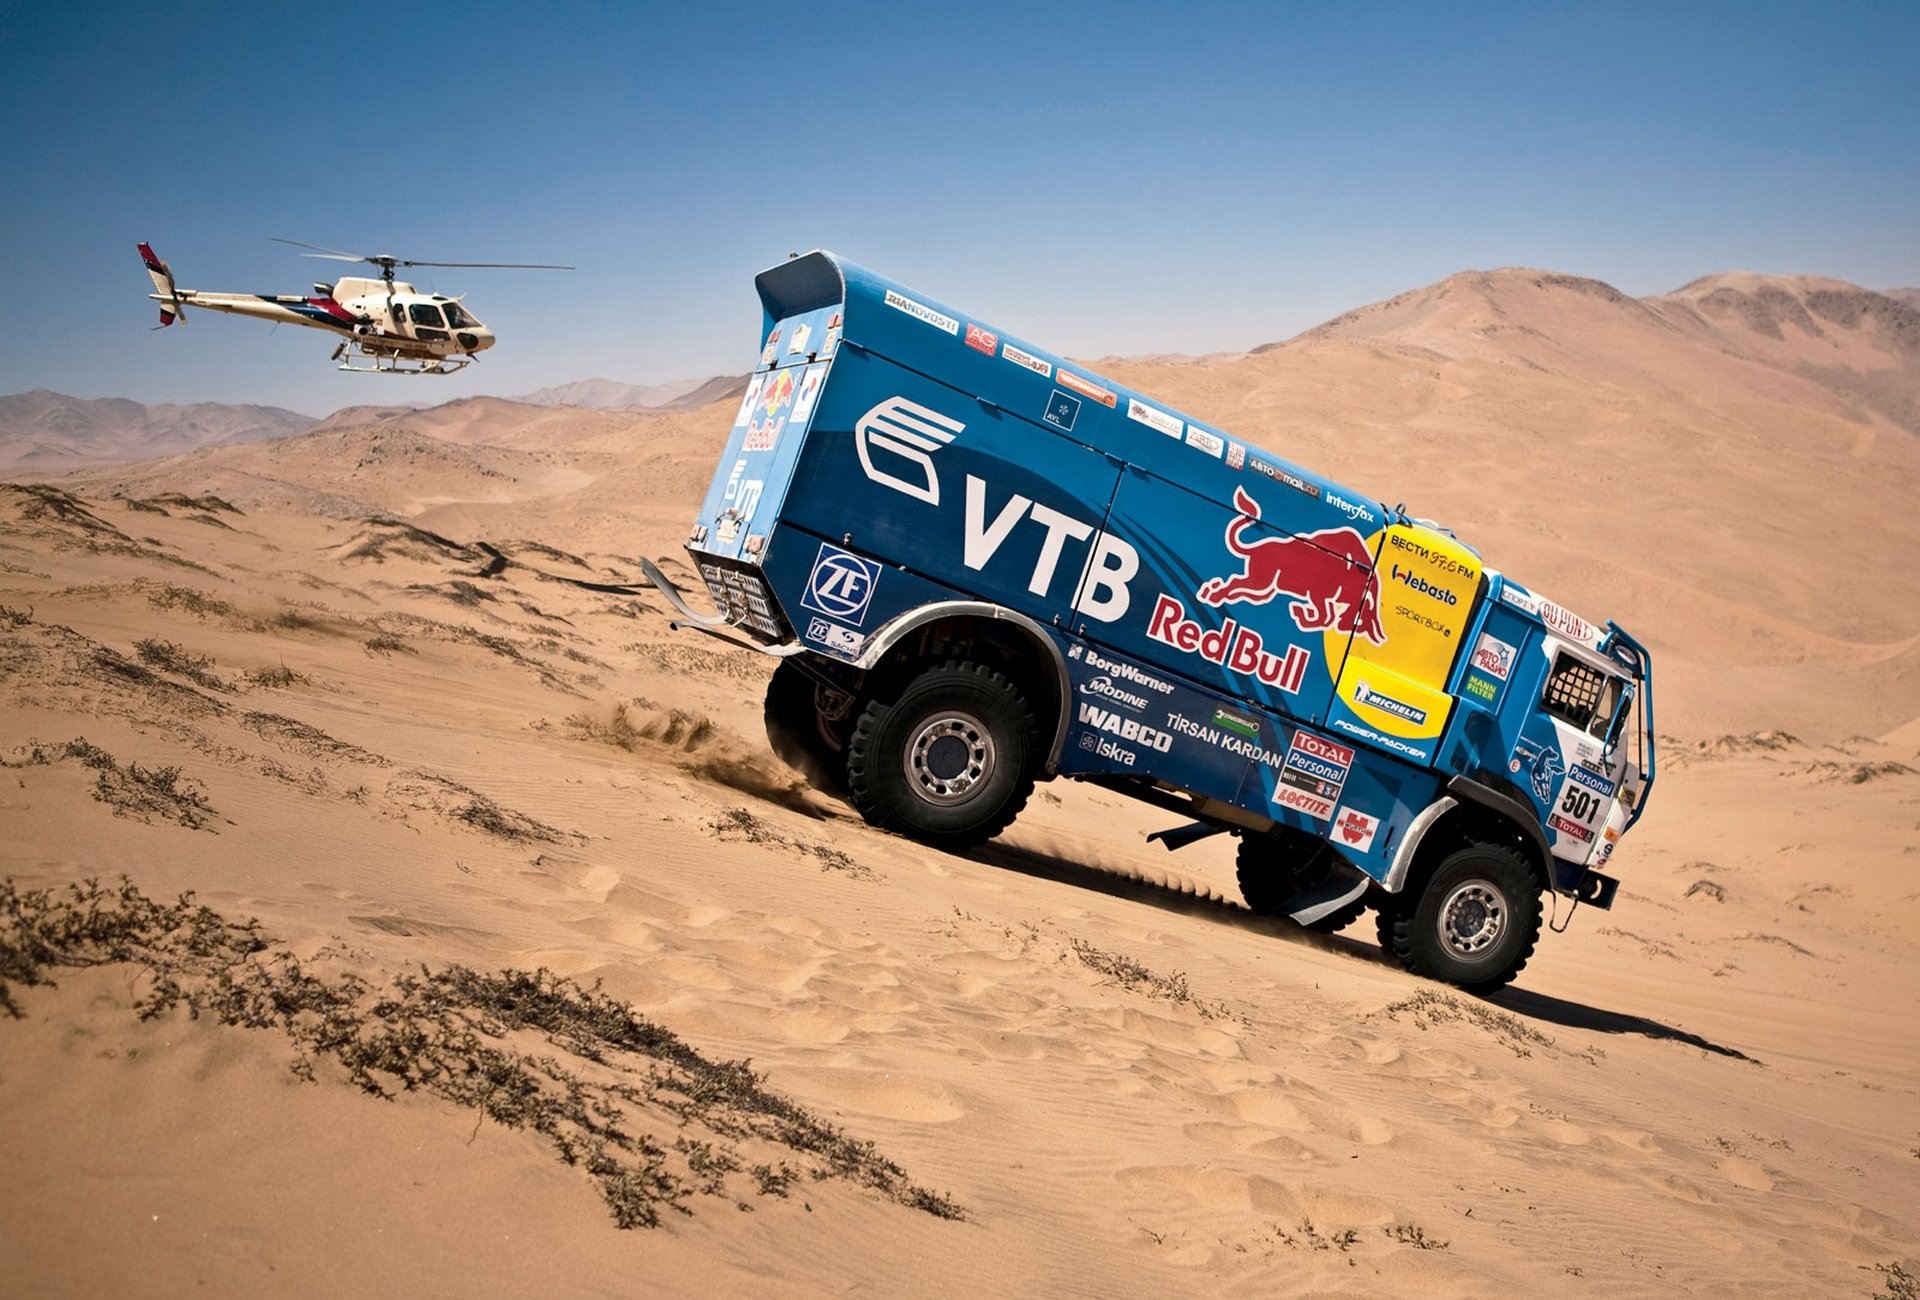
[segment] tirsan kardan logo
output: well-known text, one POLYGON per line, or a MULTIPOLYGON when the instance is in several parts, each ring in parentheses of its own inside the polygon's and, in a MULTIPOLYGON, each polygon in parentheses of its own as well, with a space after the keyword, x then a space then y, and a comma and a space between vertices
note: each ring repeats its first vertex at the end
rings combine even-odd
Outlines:
POLYGON ((1328 529, 1305 535, 1247 539, 1247 534, 1262 515, 1259 503, 1242 488, 1235 487, 1235 505, 1240 514, 1225 530, 1226 547, 1241 560, 1241 572, 1203 582, 1196 594, 1201 602, 1216 607, 1233 602, 1264 604, 1280 596, 1293 598, 1289 611, 1297 627, 1306 632, 1332 630, 1357 634, 1379 646, 1387 640, 1378 615, 1379 581, 1363 538, 1352 528, 1328 529))
POLYGON ((871 480, 937 507, 940 501, 939 478, 930 457, 965 429, 965 424, 897 395, 879 403, 859 418, 854 431, 856 450, 865 473, 871 480), (876 468, 874 452, 881 453, 881 464, 876 468))

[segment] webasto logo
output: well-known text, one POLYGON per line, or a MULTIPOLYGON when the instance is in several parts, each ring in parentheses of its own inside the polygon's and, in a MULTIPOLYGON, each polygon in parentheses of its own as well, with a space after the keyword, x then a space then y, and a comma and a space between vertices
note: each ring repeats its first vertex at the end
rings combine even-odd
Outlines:
POLYGON ((1454 606, 1458 604, 1457 594, 1429 582, 1410 570, 1402 570, 1396 563, 1391 570, 1391 577, 1412 590, 1446 605, 1454 606))

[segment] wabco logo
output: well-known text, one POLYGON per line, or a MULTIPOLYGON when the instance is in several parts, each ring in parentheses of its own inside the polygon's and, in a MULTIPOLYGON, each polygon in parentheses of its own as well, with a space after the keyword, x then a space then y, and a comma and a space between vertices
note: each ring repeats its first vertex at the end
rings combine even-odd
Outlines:
POLYGON ((858 456, 868 479, 938 507, 940 500, 939 480, 930 456, 963 431, 966 425, 897 395, 874 406, 855 425, 855 443, 858 456), (890 453, 901 461, 900 474, 874 465, 873 452, 890 453))
POLYGON ((877 564, 823 542, 800 602, 805 607, 858 627, 864 620, 877 584, 879 569, 877 564))
POLYGON ((1247 540, 1247 534, 1261 517, 1261 506, 1242 488, 1235 487, 1235 504, 1241 516, 1227 526, 1225 546, 1242 561, 1241 573, 1204 582, 1196 594, 1203 603, 1216 607, 1231 602, 1265 604, 1280 595, 1296 598, 1288 609, 1298 629, 1309 632, 1328 629, 1359 634, 1378 646, 1387 640, 1378 615, 1378 578, 1363 538, 1351 528, 1323 530, 1306 536, 1277 536, 1247 540))

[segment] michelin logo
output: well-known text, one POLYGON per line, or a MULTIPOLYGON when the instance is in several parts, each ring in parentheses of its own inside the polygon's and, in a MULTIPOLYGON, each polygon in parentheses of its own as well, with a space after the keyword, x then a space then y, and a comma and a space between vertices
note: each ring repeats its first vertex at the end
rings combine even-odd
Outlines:
POLYGON ((1426 711, 1373 691, 1369 684, 1363 681, 1356 684, 1355 701, 1415 725, 1423 725, 1427 719, 1426 711))
POLYGON ((877 404, 861 417, 855 426, 855 447, 868 479, 937 507, 940 502, 939 481, 931 456, 964 430, 966 425, 898 395, 877 404), (876 450, 882 453, 882 467, 876 467, 873 457, 876 450), (891 463, 899 472, 884 467, 891 463), (888 453, 897 459, 888 461, 888 453))

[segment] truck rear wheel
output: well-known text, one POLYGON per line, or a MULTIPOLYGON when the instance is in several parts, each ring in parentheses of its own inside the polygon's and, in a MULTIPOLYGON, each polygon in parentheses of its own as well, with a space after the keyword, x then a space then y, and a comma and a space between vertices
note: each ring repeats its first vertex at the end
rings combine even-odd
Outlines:
POLYGON ((1524 859, 1513 849, 1490 843, 1473 843, 1444 858, 1418 897, 1379 911, 1380 944, 1411 972, 1455 985, 1471 993, 1491 993, 1512 981, 1530 958, 1538 938, 1542 913, 1540 883, 1524 859))
MULTIPOLYGON (((1242 835, 1236 857, 1238 883, 1249 910, 1262 915, 1284 916, 1284 906, 1299 894, 1323 881, 1335 868, 1337 854, 1321 839, 1279 826, 1273 834, 1257 835, 1249 832, 1242 835)), ((1335 934, 1359 918, 1369 904, 1365 894, 1333 913, 1304 927, 1323 934, 1335 934)))
POLYGON ((1012 822, 1032 791, 1033 718, 1025 698, 1006 677, 981 664, 951 660, 916 677, 892 703, 873 700, 860 712, 847 746, 846 772, 850 800, 868 821, 946 850, 965 849, 991 838, 1012 822))
POLYGON ((813 788, 839 799, 847 796, 844 752, 851 721, 849 717, 833 718, 823 706, 821 687, 790 658, 781 660, 769 681, 764 708, 764 723, 770 747, 780 760, 802 773, 813 788))

